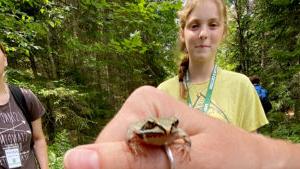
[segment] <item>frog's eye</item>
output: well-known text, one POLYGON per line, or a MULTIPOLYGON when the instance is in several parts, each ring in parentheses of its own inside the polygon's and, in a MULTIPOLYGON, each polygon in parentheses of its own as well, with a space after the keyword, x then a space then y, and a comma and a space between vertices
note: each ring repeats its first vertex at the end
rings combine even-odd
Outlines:
POLYGON ((156 125, 157 124, 151 121, 147 121, 149 122, 146 122, 142 128, 142 130, 153 129, 156 125))
POLYGON ((177 127, 179 123, 179 120, 177 119, 173 122, 172 126, 175 127, 177 127))

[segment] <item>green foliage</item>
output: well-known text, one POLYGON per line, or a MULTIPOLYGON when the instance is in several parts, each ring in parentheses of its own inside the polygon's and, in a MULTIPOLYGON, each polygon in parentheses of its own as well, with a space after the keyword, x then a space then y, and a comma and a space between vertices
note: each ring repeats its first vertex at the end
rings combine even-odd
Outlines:
POLYGON ((300 124, 298 119, 292 118, 292 119, 288 117, 288 116, 281 112, 272 112, 268 114, 268 119, 270 123, 259 130, 259 132, 265 135, 267 135, 274 138, 284 139, 289 140, 296 143, 300 143, 300 124))
POLYGON ((106 123, 116 112, 130 93, 137 87, 145 84, 156 85, 177 69, 173 53, 177 37, 176 12, 181 6, 181 1, 165 1, 161 2, 143 1, 117 1, 111 2, 107 1, 83 0, 63 3, 55 0, 50 1, 44 0, 35 1, 31 0, 11 2, 2 0, 0 4, 0 17, 4 23, 0 25, 0 38, 7 44, 9 53, 8 58, 10 67, 7 71, 8 82, 31 89, 43 103, 47 111, 44 117, 44 124, 51 144, 56 135, 66 128, 74 134, 76 139, 71 139, 72 144, 86 143, 92 140, 106 123), (100 130, 92 130, 96 127, 100 130))
POLYGON ((140 33, 141 32, 137 31, 131 34, 130 35, 129 39, 125 39, 125 37, 122 42, 117 42, 112 39, 109 45, 110 46, 114 49, 119 53, 129 53, 126 55, 134 53, 143 54, 147 51, 146 45, 144 44, 143 44, 140 33))
MULTIPOLYGON (((88 94, 80 89, 75 89, 75 86, 66 86, 64 82, 58 81, 47 81, 47 82, 39 80, 37 81, 32 77, 32 73, 28 72, 21 71, 10 69, 7 72, 8 80, 9 82, 25 88, 30 89, 35 93, 44 104, 47 111, 44 118, 45 120, 44 126, 50 138, 51 143, 56 133, 52 132, 58 132, 64 129, 69 129, 71 130, 76 129, 76 131, 81 131, 88 130, 97 124, 92 117, 94 113, 101 117, 111 117, 102 115, 99 111, 103 113, 105 111, 100 111, 101 106, 98 106, 99 109, 92 109, 89 102, 87 102, 89 97, 88 94)), ((81 136, 80 132, 78 132, 78 137, 85 137, 81 136)), ((82 139, 81 142, 85 142, 90 141, 82 139)), ((78 145, 78 142, 73 143, 78 145)))
POLYGON ((69 139, 69 135, 67 131, 66 130, 62 130, 62 132, 58 133, 55 138, 54 144, 52 144, 48 147, 49 165, 51 169, 62 169, 63 167, 63 161, 64 155, 66 152, 68 150, 73 147, 70 142, 69 139))
POLYGON ((275 5, 287 5, 291 4, 294 0, 274 0, 271 2, 275 5))
POLYGON ((54 27, 60 25, 63 18, 63 9, 59 8, 53 3, 48 1, 40 0, 14 1, 10 1, 2 0, 0 4, 0 17, 1 21, 0 30, 0 39, 4 39, 7 44, 9 44, 8 51, 11 56, 20 56, 18 55, 30 56, 30 52, 36 50, 41 50, 42 46, 35 41, 46 35, 48 31, 47 25, 54 27))
POLYGON ((224 69, 233 71, 237 68, 238 64, 238 63, 234 61, 234 56, 233 56, 231 51, 228 51, 231 49, 227 47, 226 44, 225 44, 221 45, 221 46, 218 51, 218 56, 217 54, 216 60, 217 64, 224 69))
POLYGON ((230 9, 229 35, 223 49, 219 52, 221 57, 218 61, 226 67, 230 69, 234 68, 236 70, 250 76, 255 74, 261 77, 261 82, 263 86, 269 90, 271 99, 275 106, 274 105, 275 110, 284 112, 295 106, 294 90, 299 87, 290 87, 295 75, 300 72, 299 48, 300 48, 298 44, 300 32, 299 21, 300 7, 298 2, 293 0, 278 0, 268 1, 260 0, 254 1, 254 5, 245 0, 234 0, 230 2, 232 6, 230 9))

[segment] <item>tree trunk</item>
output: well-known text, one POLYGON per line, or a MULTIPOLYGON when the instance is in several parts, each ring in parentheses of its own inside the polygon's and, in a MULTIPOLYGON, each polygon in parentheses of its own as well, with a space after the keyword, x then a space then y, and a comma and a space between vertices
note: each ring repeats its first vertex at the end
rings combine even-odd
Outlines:
POLYGON ((49 30, 47 38, 47 50, 48 56, 49 66, 50 78, 53 79, 57 79, 56 68, 56 67, 53 56, 51 49, 51 37, 50 39, 51 35, 51 31, 49 30))
POLYGON ((53 104, 52 106, 53 100, 49 99, 47 99, 45 100, 46 106, 46 117, 45 117, 47 122, 45 126, 45 128, 46 128, 50 143, 52 143, 54 141, 56 133, 56 124, 55 115, 53 111, 53 104))
POLYGON ((37 70, 36 63, 34 57, 35 56, 30 55, 29 58, 31 64, 31 68, 33 72, 35 78, 37 78, 38 74, 37 76, 37 70))

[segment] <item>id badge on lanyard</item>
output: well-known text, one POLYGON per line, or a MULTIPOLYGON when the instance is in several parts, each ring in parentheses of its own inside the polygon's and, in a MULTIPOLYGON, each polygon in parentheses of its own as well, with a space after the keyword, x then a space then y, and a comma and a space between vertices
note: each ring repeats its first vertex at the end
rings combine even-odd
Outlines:
POLYGON ((17 168, 22 166, 21 160, 19 147, 18 144, 10 144, 3 148, 3 149, 5 153, 6 159, 9 169, 17 168))

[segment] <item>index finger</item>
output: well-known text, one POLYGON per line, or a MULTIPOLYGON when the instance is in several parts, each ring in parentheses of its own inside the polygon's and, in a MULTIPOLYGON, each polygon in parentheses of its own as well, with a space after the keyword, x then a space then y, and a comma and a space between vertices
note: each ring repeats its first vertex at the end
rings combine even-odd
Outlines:
POLYGON ((127 134, 127 130, 130 124, 150 116, 157 117, 165 117, 176 116, 179 120, 179 127, 183 128, 189 135, 193 135, 199 131, 201 124, 200 120, 204 115, 180 102, 156 88, 148 86, 144 86, 137 89, 130 95, 120 110, 101 132, 96 141, 97 142, 104 142, 121 141, 126 139, 127 134))

